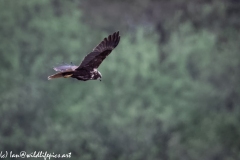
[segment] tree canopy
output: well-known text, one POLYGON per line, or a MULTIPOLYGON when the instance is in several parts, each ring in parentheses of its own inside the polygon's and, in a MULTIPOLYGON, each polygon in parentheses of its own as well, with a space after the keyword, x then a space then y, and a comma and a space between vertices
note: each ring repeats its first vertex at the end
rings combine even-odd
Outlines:
POLYGON ((108 0, 101 1, 95 0, 90 1, 76 0, 63 1, 57 0, 43 0, 39 1, 21 0, 16 1, 0 0, 0 77, 1 81, 0 86, 0 151, 11 151, 15 153, 41 151, 52 153, 66 154, 71 152, 71 159, 93 160, 95 159, 128 160, 201 160, 240 159, 240 71, 240 36, 240 2, 236 0, 194 0, 167 1, 151 0, 132 1, 108 0), (104 38, 120 29, 121 41, 117 47, 104 61, 99 68, 103 76, 101 81, 90 81, 84 82, 73 79, 59 79, 48 81, 47 76, 53 73, 52 67, 61 63, 73 63, 78 65, 84 57, 104 38))

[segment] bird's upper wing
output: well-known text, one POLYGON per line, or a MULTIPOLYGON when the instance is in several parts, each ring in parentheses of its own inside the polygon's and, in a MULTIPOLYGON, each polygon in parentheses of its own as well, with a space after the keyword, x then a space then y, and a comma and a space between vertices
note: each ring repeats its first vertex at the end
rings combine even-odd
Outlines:
POLYGON ((116 32, 111 35, 108 36, 108 38, 104 38, 104 40, 94 48, 92 52, 87 55, 83 60, 80 65, 76 70, 82 69, 83 68, 87 68, 91 69, 98 68, 99 66, 102 62, 111 52, 118 44, 120 40, 119 32, 116 32))
POLYGON ((77 67, 78 69, 78 66, 65 64, 66 65, 60 65, 53 68, 55 71, 61 71, 59 72, 68 71, 74 71, 77 67))

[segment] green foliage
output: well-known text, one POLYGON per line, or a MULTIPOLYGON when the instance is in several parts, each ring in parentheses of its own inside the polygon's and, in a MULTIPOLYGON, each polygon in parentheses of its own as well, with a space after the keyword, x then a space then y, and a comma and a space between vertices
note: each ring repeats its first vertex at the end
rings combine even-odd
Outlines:
POLYGON ((155 8, 164 2, 153 1, 131 2, 135 4, 132 8, 123 1, 103 1, 102 5, 90 5, 85 1, 63 1, 55 0, 29 1, 25 0, 13 1, 1 0, 0 5, 0 63, 1 70, 0 97, 0 151, 12 151, 17 153, 23 150, 29 153, 35 151, 45 151, 57 153, 72 153, 72 159, 80 159, 87 160, 94 159, 139 160, 148 159, 157 160, 194 159, 198 160, 225 159, 240 159, 239 103, 240 89, 238 84, 240 80, 239 70, 240 64, 239 32, 235 27, 237 23, 233 23, 233 17, 229 18, 229 26, 222 25, 226 19, 218 15, 228 16, 232 6, 222 6, 223 2, 201 3, 199 10, 199 19, 195 19, 194 4, 200 3, 186 0, 178 2, 168 1, 165 5, 171 8, 176 4, 183 5, 187 1, 187 9, 180 12, 168 13, 170 11, 160 10, 167 15, 163 22, 162 27, 172 26, 165 29, 166 35, 165 40, 161 42, 162 30, 159 34, 159 22, 163 21, 155 16, 160 12, 155 8), (135 27, 126 29, 120 30, 121 40, 118 46, 99 68, 103 76, 102 82, 96 81, 81 82, 74 79, 57 79, 49 82, 46 77, 54 72, 51 68, 59 63, 63 62, 79 64, 82 58, 105 37, 113 31, 128 25, 135 27), (121 24, 111 23, 124 7, 129 9, 118 18, 121 24), (216 26, 206 24, 205 20, 212 16, 216 18, 216 26), (89 23, 86 19, 88 15, 86 10, 91 11, 95 9, 89 17, 93 17, 98 21, 89 23), (144 11, 145 17, 137 16, 144 11), (152 14, 152 19, 145 18, 152 14))

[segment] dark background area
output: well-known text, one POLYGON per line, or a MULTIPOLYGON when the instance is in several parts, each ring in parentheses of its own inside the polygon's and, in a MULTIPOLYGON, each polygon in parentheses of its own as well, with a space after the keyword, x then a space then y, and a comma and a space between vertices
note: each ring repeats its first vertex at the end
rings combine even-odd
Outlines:
POLYGON ((60 0, 0 0, 0 124, 0 151, 11 151, 18 153, 23 150, 29 153, 36 151, 45 151, 63 154, 72 152, 72 159, 91 160, 229 160, 240 159, 240 29, 240 0, 129 0, 70 0, 66 1, 60 0), (73 79, 59 79, 48 81, 47 77, 55 72, 51 68, 63 62, 79 64, 85 55, 91 51, 103 38, 119 30, 121 35, 121 40, 118 46, 99 68, 103 76, 102 81, 90 81, 84 82, 73 79))

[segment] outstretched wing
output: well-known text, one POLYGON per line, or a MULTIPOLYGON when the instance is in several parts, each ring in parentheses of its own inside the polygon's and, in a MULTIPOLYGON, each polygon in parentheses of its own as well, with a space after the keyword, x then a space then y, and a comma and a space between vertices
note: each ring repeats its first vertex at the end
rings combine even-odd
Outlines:
POLYGON ((118 44, 120 40, 119 31, 114 33, 113 34, 108 36, 108 38, 104 38, 104 40, 94 48, 92 52, 87 55, 83 60, 80 65, 76 70, 78 70, 84 68, 89 68, 91 69, 98 68, 102 62, 111 52, 118 44))

